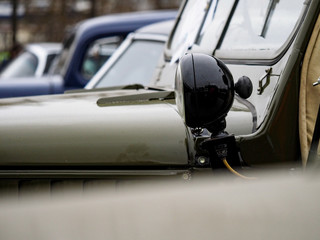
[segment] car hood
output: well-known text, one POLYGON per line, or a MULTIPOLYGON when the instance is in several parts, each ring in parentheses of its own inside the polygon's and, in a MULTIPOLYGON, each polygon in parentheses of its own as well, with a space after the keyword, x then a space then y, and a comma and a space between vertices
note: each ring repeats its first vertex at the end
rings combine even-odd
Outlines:
POLYGON ((188 131, 178 113, 174 104, 173 92, 141 90, 118 90, 109 92, 74 93, 70 94, 2 99, 0 101, 0 166, 67 166, 71 167, 92 166, 106 167, 111 166, 127 167, 154 166, 188 166, 188 131))

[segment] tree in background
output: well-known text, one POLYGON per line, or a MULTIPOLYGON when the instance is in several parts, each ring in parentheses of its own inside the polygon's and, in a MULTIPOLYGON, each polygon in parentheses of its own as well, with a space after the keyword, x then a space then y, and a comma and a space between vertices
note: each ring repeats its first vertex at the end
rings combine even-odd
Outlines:
POLYGON ((112 13, 161 9, 177 9, 182 0, 0 0, 0 3, 11 8, 11 15, 6 18, 0 18, 0 35, 7 36, 0 40, 0 51, 9 48, 17 43, 42 42, 42 41, 55 42, 61 42, 63 38, 66 29, 78 22, 85 19, 112 13))

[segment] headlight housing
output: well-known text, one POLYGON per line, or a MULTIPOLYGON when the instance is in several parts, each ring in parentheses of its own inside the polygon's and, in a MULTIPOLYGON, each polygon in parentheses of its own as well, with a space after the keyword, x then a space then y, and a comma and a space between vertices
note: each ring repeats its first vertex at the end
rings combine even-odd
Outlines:
POLYGON ((234 83, 232 75, 224 63, 216 58, 205 54, 191 53, 192 54, 187 54, 181 58, 176 72, 175 85, 176 102, 179 112, 183 118, 187 126, 194 128, 206 128, 211 132, 215 131, 216 127, 226 120, 225 118, 232 105, 234 97, 234 83))

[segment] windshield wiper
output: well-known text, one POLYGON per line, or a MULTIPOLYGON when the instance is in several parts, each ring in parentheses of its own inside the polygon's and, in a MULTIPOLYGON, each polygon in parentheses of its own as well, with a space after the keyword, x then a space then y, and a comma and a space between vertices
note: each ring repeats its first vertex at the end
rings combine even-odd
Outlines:
POLYGON ((173 90, 169 91, 160 90, 162 91, 150 92, 142 92, 138 94, 136 93, 131 94, 127 95, 116 96, 104 97, 97 100, 97 105, 101 107, 120 105, 126 105, 139 104, 146 103, 144 104, 150 103, 154 101, 171 101, 175 99, 175 94, 173 90))
POLYGON ((267 10, 267 12, 264 20, 264 24, 261 31, 260 36, 265 38, 266 34, 267 31, 270 23, 270 21, 276 8, 276 6, 279 2, 279 0, 271 0, 269 3, 267 10))
POLYGON ((173 89, 160 88, 162 87, 145 86, 141 84, 130 84, 128 85, 123 85, 108 87, 101 88, 85 89, 78 89, 66 91, 63 93, 73 93, 92 92, 109 91, 118 90, 139 90, 141 89, 159 91, 170 91, 173 89))
POLYGON ((169 91, 173 89, 167 89, 163 87, 147 86, 145 86, 141 84, 132 84, 123 86, 122 87, 121 89, 133 89, 137 90, 142 89, 150 90, 161 91, 169 91))

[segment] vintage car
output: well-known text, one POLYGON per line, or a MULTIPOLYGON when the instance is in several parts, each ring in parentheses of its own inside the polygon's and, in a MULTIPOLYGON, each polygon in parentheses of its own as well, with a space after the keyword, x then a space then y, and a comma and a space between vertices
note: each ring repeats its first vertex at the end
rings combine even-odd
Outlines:
POLYGON ((155 11, 149 11, 115 14, 88 19, 78 23, 71 29, 66 31, 65 38, 63 42, 63 48, 59 56, 52 65, 47 76, 34 78, 30 77, 16 81, 12 80, 4 82, 0 81, 0 98, 37 95, 54 94, 58 94, 71 89, 83 88, 102 65, 110 56, 128 34, 143 26, 153 23, 166 20, 174 20, 178 12, 175 10, 159 10, 155 11))
POLYGON ((149 85, 157 66, 159 60, 162 56, 165 44, 174 22, 173 20, 151 24, 141 28, 130 34, 109 60, 105 63, 85 87, 85 89, 95 89, 99 88, 134 84, 149 85))
MULTIPOLYGON (((25 46, 20 54, 7 64, 0 74, 0 98, 15 96, 34 95, 33 92, 43 92, 47 93, 51 91, 50 88, 53 85, 51 80, 45 81, 41 81, 42 78, 46 78, 49 73, 49 70, 55 60, 59 55, 62 49, 62 43, 44 43, 36 43, 28 44, 25 46)), ((52 88, 53 91, 61 90, 52 88)))
POLYGON ((188 179, 207 174, 213 177, 218 172, 232 173, 242 178, 252 178, 257 170, 284 168, 288 174, 298 171, 311 164, 315 159, 307 159, 319 104, 317 82, 319 70, 317 58, 319 41, 319 1, 289 0, 256 2, 243 0, 209 1, 183 1, 180 12, 168 41, 164 57, 152 85, 143 88, 121 87, 104 88, 100 91, 45 96, 4 99, 0 100, 0 173, 2 188, 20 196, 26 192, 42 190, 52 194, 70 186, 83 190, 88 189, 95 184, 118 187, 135 179, 146 179, 150 177, 188 179))
POLYGON ((23 51, 6 66, 6 68, 1 71, 0 76, 0 80, 8 80, 13 78, 30 77, 39 77, 47 74, 54 60, 60 53, 62 49, 62 43, 49 43, 42 42, 44 43, 36 43, 28 44, 24 47, 23 51))
POLYGON ((318 1, 290 1, 286 0, 276 1, 255 1, 230 0, 226 1, 187 1, 182 5, 180 14, 165 50, 165 56, 159 66, 159 72, 154 80, 153 85, 161 87, 168 87, 172 86, 178 62, 185 52, 203 53, 214 56, 224 62, 232 74, 235 82, 245 79, 250 79, 253 86, 252 95, 246 99, 241 98, 236 93, 235 100, 227 118, 227 126, 230 134, 235 133, 240 153, 245 162, 251 165, 277 163, 296 163, 306 165, 309 148, 319 104, 317 93, 320 89, 313 87, 312 83, 317 81, 319 67, 311 61, 317 52, 312 50, 314 40, 311 36, 313 29, 317 29, 316 21, 319 5, 318 1), (251 121, 246 121, 231 117, 234 112, 251 113, 251 121), (239 130, 245 125, 250 127, 239 134, 239 130))

